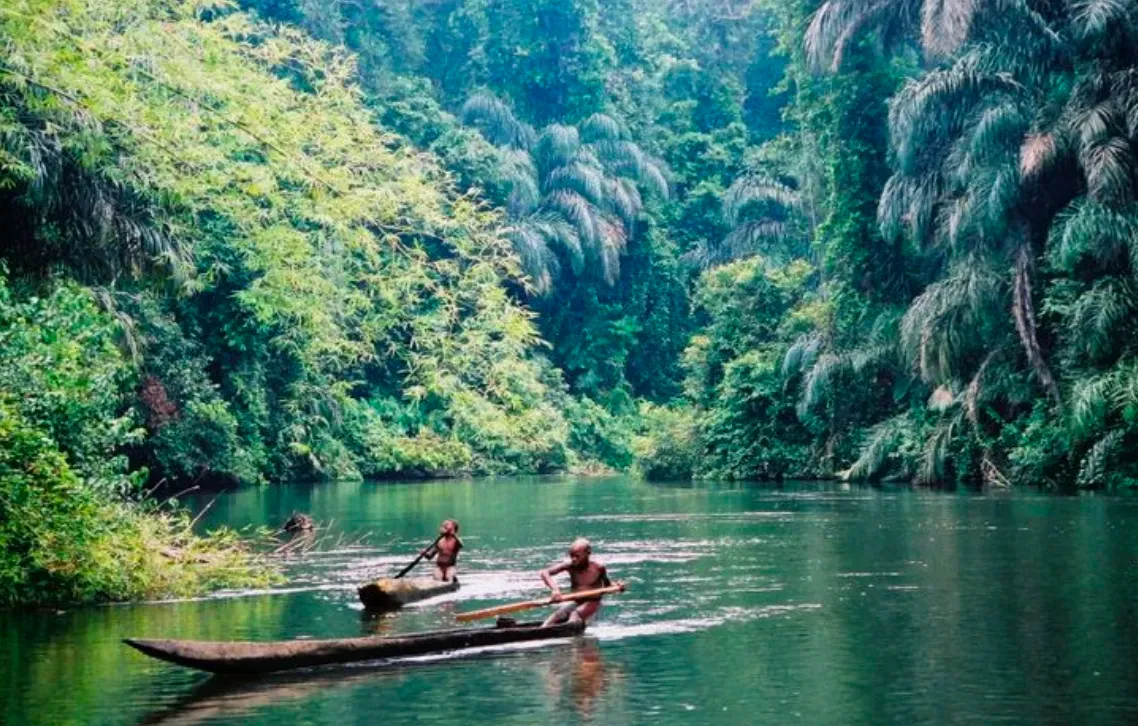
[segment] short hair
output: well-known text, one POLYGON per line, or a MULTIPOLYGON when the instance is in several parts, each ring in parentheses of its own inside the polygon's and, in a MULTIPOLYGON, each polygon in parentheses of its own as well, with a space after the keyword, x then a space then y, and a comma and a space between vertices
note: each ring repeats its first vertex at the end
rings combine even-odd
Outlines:
POLYGON ((591 544, 589 540, 582 537, 577 537, 572 543, 570 547, 570 551, 582 548, 586 551, 591 553, 591 544))

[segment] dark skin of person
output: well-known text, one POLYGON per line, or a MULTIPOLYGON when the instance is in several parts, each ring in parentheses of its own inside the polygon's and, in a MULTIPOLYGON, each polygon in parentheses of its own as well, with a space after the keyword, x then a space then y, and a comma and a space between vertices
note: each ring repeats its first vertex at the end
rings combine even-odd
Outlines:
MULTIPOLYGON (((591 558, 591 544, 583 538, 575 541, 570 548, 568 561, 555 564, 541 571, 540 576, 543 582, 551 591, 551 601, 560 603, 565 599, 553 578, 560 573, 568 573, 572 592, 587 590, 610 586, 614 584, 609 578, 606 567, 598 561, 591 558)), ((577 603, 574 608, 567 606, 558 610, 546 620, 545 625, 566 621, 587 620, 595 614, 599 608, 601 600, 600 596, 577 603)), ((623 589, 624 583, 619 581, 615 584, 623 589)), ((569 605, 575 604, 570 600, 569 605)))
POLYGON ((458 552, 463 546, 461 539, 457 536, 458 524, 453 520, 445 520, 440 529, 441 538, 430 548, 425 555, 427 559, 435 558, 436 569, 434 575, 436 579, 443 581, 452 581, 456 574, 456 569, 458 552))

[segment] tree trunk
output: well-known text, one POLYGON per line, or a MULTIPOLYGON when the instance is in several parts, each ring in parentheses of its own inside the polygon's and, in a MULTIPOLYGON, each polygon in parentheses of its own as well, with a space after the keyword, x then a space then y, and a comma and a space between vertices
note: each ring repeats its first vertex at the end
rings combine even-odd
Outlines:
POLYGON ((1055 380, 1045 359, 1037 335, 1037 327, 1033 299, 1034 260, 1029 235, 1024 234, 1016 252, 1012 309, 1017 331, 1031 367, 1044 387, 1057 403, 1061 403, 1061 398, 1055 380))

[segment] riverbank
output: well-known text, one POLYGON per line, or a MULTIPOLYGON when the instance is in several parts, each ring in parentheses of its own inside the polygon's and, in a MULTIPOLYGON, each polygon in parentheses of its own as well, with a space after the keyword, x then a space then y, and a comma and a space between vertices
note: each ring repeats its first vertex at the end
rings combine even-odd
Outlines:
POLYGON ((72 605, 98 602, 169 598, 204 594, 223 587, 265 586, 280 580, 275 568, 255 551, 252 538, 222 527, 203 536, 194 533, 190 515, 184 510, 131 501, 117 496, 99 496, 95 488, 69 465, 65 456, 51 446, 50 440, 20 417, 18 410, 0 398, 0 606, 72 605))
POLYGON ((89 293, 75 284, 59 284, 41 295, 14 295, 0 267, 0 607, 91 603, 198 595, 223 587, 263 586, 278 581, 275 569, 257 553, 254 530, 242 534, 222 528, 203 535, 195 534, 190 514, 170 503, 159 503, 142 490, 146 471, 130 471, 121 452, 142 436, 125 399, 135 372, 116 344, 118 325, 98 309, 89 293))

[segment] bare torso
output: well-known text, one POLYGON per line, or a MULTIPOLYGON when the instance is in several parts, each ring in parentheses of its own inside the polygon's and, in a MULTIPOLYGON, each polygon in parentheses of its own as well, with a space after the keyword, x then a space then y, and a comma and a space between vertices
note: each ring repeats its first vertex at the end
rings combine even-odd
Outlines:
POLYGON ((456 564, 458 552, 461 547, 459 539, 452 535, 441 537, 436 546, 437 552, 436 566, 445 567, 449 567, 456 564))
POLYGON ((578 591, 598 588, 607 585, 607 570, 603 564, 595 560, 591 560, 586 566, 580 569, 576 569, 571 566, 567 567, 565 571, 569 574, 572 591, 578 591))
MULTIPOLYGON (((611 584, 605 566, 601 563, 590 558, 585 563, 575 564, 573 560, 560 563, 542 571, 541 575, 544 582, 554 591, 555 595, 559 594, 553 579, 558 574, 564 572, 569 575, 572 592, 597 589, 611 584)), ((601 596, 594 596, 575 601, 570 600, 546 619, 544 624, 548 625, 568 619, 587 620, 596 613, 601 603, 601 596)))

